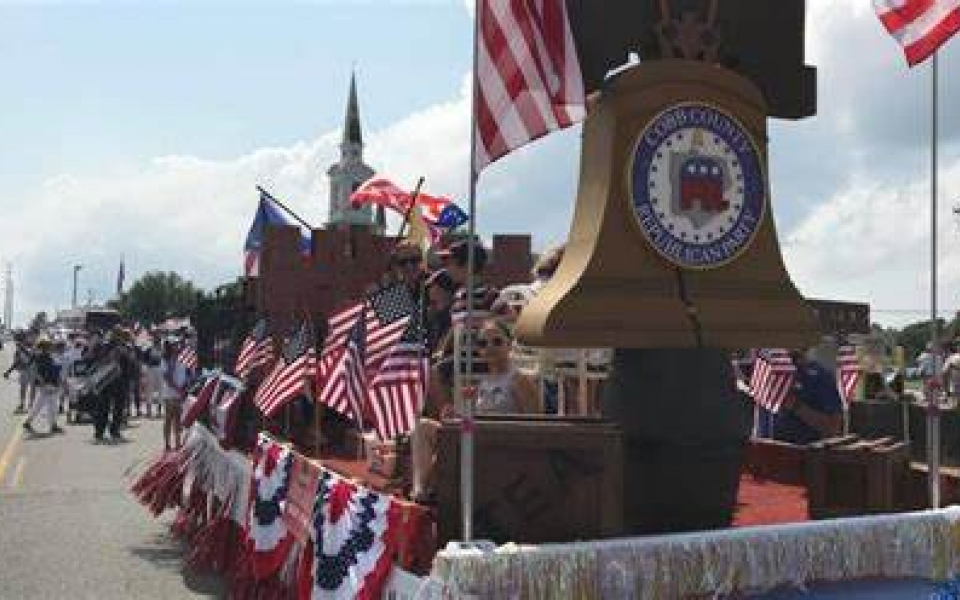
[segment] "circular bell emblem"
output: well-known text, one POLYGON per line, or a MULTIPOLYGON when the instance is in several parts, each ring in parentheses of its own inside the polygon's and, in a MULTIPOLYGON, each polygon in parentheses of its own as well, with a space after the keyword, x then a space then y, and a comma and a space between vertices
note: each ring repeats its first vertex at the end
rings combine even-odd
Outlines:
POLYGON ((702 104, 691 103, 675 106, 662 112, 649 123, 638 140, 630 176, 634 211, 646 239, 664 257, 682 268, 707 269, 721 266, 737 258, 752 242, 761 224, 765 205, 765 183, 760 155, 749 134, 737 120, 716 108, 702 104))

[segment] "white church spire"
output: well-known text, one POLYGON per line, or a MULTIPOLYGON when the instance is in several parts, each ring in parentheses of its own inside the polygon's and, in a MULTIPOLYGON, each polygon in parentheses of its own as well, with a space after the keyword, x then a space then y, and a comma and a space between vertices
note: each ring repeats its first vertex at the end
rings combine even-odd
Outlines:
POLYGON ((363 150, 362 133, 357 95, 355 73, 352 72, 340 148, 341 152, 339 162, 331 166, 328 172, 330 182, 329 225, 334 226, 367 225, 374 226, 374 220, 371 207, 367 205, 357 209, 352 207, 349 200, 350 194, 365 181, 374 175, 374 171, 363 162, 363 150))

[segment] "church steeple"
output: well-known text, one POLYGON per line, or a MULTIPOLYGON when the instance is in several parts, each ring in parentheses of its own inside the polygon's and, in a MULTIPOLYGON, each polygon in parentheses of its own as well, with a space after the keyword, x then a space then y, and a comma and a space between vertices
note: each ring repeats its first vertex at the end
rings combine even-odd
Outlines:
POLYGON ((351 77, 347 107, 342 137, 342 142, 343 146, 354 144, 362 147, 362 135, 357 97, 355 73, 351 73, 351 77))
POLYGON ((341 144, 341 153, 339 162, 331 166, 328 172, 330 183, 329 223, 333 226, 348 226, 359 225, 376 227, 371 207, 367 205, 357 208, 352 207, 349 199, 352 192, 374 174, 373 170, 363 162, 363 147, 358 98, 355 73, 351 73, 351 77, 341 144))

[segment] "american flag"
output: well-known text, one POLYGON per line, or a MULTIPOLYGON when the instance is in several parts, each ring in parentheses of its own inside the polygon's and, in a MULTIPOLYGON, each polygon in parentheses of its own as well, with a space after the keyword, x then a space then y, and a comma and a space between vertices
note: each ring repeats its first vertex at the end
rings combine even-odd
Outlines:
POLYGON ((236 420, 239 409, 242 387, 242 383, 235 379, 226 377, 221 380, 216 393, 209 403, 209 422, 212 431, 222 443, 228 442, 235 429, 236 420))
POLYGON ((197 387, 188 392, 181 417, 181 423, 183 427, 190 427, 197 419, 202 414, 207 410, 211 400, 220 382, 219 374, 215 374, 210 376, 197 387))
POLYGON ((407 294, 395 293, 391 296, 379 296, 378 301, 410 316, 407 326, 398 342, 393 348, 371 380, 368 395, 375 431, 380 439, 387 440, 412 431, 421 412, 428 386, 429 362, 426 353, 426 330, 422 308, 405 287, 400 286, 399 291, 407 294))
POLYGON ((376 204, 392 210, 404 216, 411 209, 412 195, 396 185, 387 178, 376 176, 369 179, 353 192, 350 197, 351 203, 358 205, 366 203, 376 204))
POLYGON ((788 352, 782 349, 765 349, 758 351, 750 383, 750 390, 755 402, 762 407, 774 413, 778 412, 782 404, 791 390, 795 377, 796 369, 788 352))
POLYGON ((442 233, 456 228, 467 222, 468 218, 465 212, 448 198, 439 196, 432 196, 419 191, 415 200, 412 194, 404 190, 384 177, 377 176, 368 180, 351 194, 351 202, 356 205, 367 203, 377 204, 393 210, 402 216, 406 216, 414 202, 422 208, 423 212, 421 219, 427 226, 435 243, 442 233))
POLYGON ((311 380, 317 368, 315 342, 312 327, 305 320, 284 347, 282 358, 259 386, 253 401, 265 416, 271 417, 283 406, 305 390, 305 385, 311 380))
POLYGON ((369 399, 374 419, 374 427, 380 439, 389 440, 413 430, 416 425, 416 421, 422 410, 429 379, 429 362, 422 343, 401 342, 397 345, 392 353, 387 357, 378 373, 374 377, 369 388, 369 399))
POLYGON ((857 351, 854 346, 845 345, 839 348, 837 359, 837 369, 836 373, 839 392, 844 402, 849 403, 853 398, 858 386, 861 375, 861 371, 857 351))
POLYGON ((196 370, 198 363, 198 359, 196 351, 193 347, 186 345, 177 356, 176 361, 183 366, 186 370, 191 371, 196 370))
POLYGON ((922 62, 934 53, 960 29, 960 0, 874 0, 875 10, 882 24, 903 48, 909 65, 914 66, 922 62))
POLYGON ((361 421, 368 399, 368 384, 370 376, 378 373, 386 358, 394 352, 398 343, 410 327, 411 319, 415 306, 408 288, 402 284, 394 284, 378 291, 367 297, 364 302, 349 308, 334 316, 330 322, 330 331, 322 355, 318 381, 318 401, 336 411, 361 421))
POLYGON ((242 380, 246 379, 254 369, 271 361, 273 357, 273 342, 268 333, 266 320, 261 319, 256 324, 249 335, 243 340, 234 371, 237 377, 242 380))
POLYGON ((475 112, 476 137, 474 175, 478 173, 490 163, 519 147, 552 131, 572 125, 585 116, 585 92, 578 58, 564 0, 478 0, 478 25, 475 112))

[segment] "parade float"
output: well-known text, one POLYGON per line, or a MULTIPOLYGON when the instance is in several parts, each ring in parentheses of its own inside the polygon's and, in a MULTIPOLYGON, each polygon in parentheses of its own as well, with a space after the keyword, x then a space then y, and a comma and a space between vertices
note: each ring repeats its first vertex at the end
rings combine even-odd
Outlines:
MULTIPOLYGON (((443 420, 437 434, 436 501, 425 505, 406 500, 408 476, 404 438, 383 434, 375 411, 345 407, 353 423, 317 406, 331 386, 327 350, 351 339, 340 321, 348 300, 360 315, 376 302, 364 291, 378 281, 394 243, 369 213, 347 204, 348 194, 373 173, 364 167, 354 86, 344 132, 344 161, 330 172, 335 228, 303 234, 297 223, 262 223, 246 291, 254 313, 272 328, 253 327, 231 372, 210 371, 190 394, 185 446, 151 463, 134 484, 134 493, 155 514, 176 509, 173 530, 190 544, 189 567, 213 570, 228 579, 231 597, 564 598, 691 598, 807 591, 825 597, 951 597, 960 564, 960 525, 956 508, 907 512, 939 504, 942 489, 936 458, 919 475, 903 440, 848 435, 805 447, 751 438, 754 408, 737 386, 729 349, 814 347, 820 342, 817 314, 792 284, 780 254, 767 164, 768 118, 806 118, 816 111, 815 70, 804 64, 804 1, 616 1, 603 4, 572 1, 545 10, 569 11, 571 26, 550 43, 576 43, 586 95, 579 184, 573 223, 559 270, 519 314, 519 341, 532 348, 613 348, 604 384, 586 383, 586 365, 572 368, 578 390, 602 389, 600 414, 477 417, 473 412, 470 318, 455 357, 455 415, 443 420), (261 401, 292 381, 308 401, 274 407, 261 401), (276 348, 270 363, 250 366, 260 344, 276 348), (330 268, 344 260, 355 261, 352 269, 330 268), (643 60, 623 65, 630 51, 643 60)), ((472 151, 470 215, 475 215, 474 188, 481 168, 505 152, 482 129, 472 151)), ((466 240, 476 244, 471 218, 466 240)))

